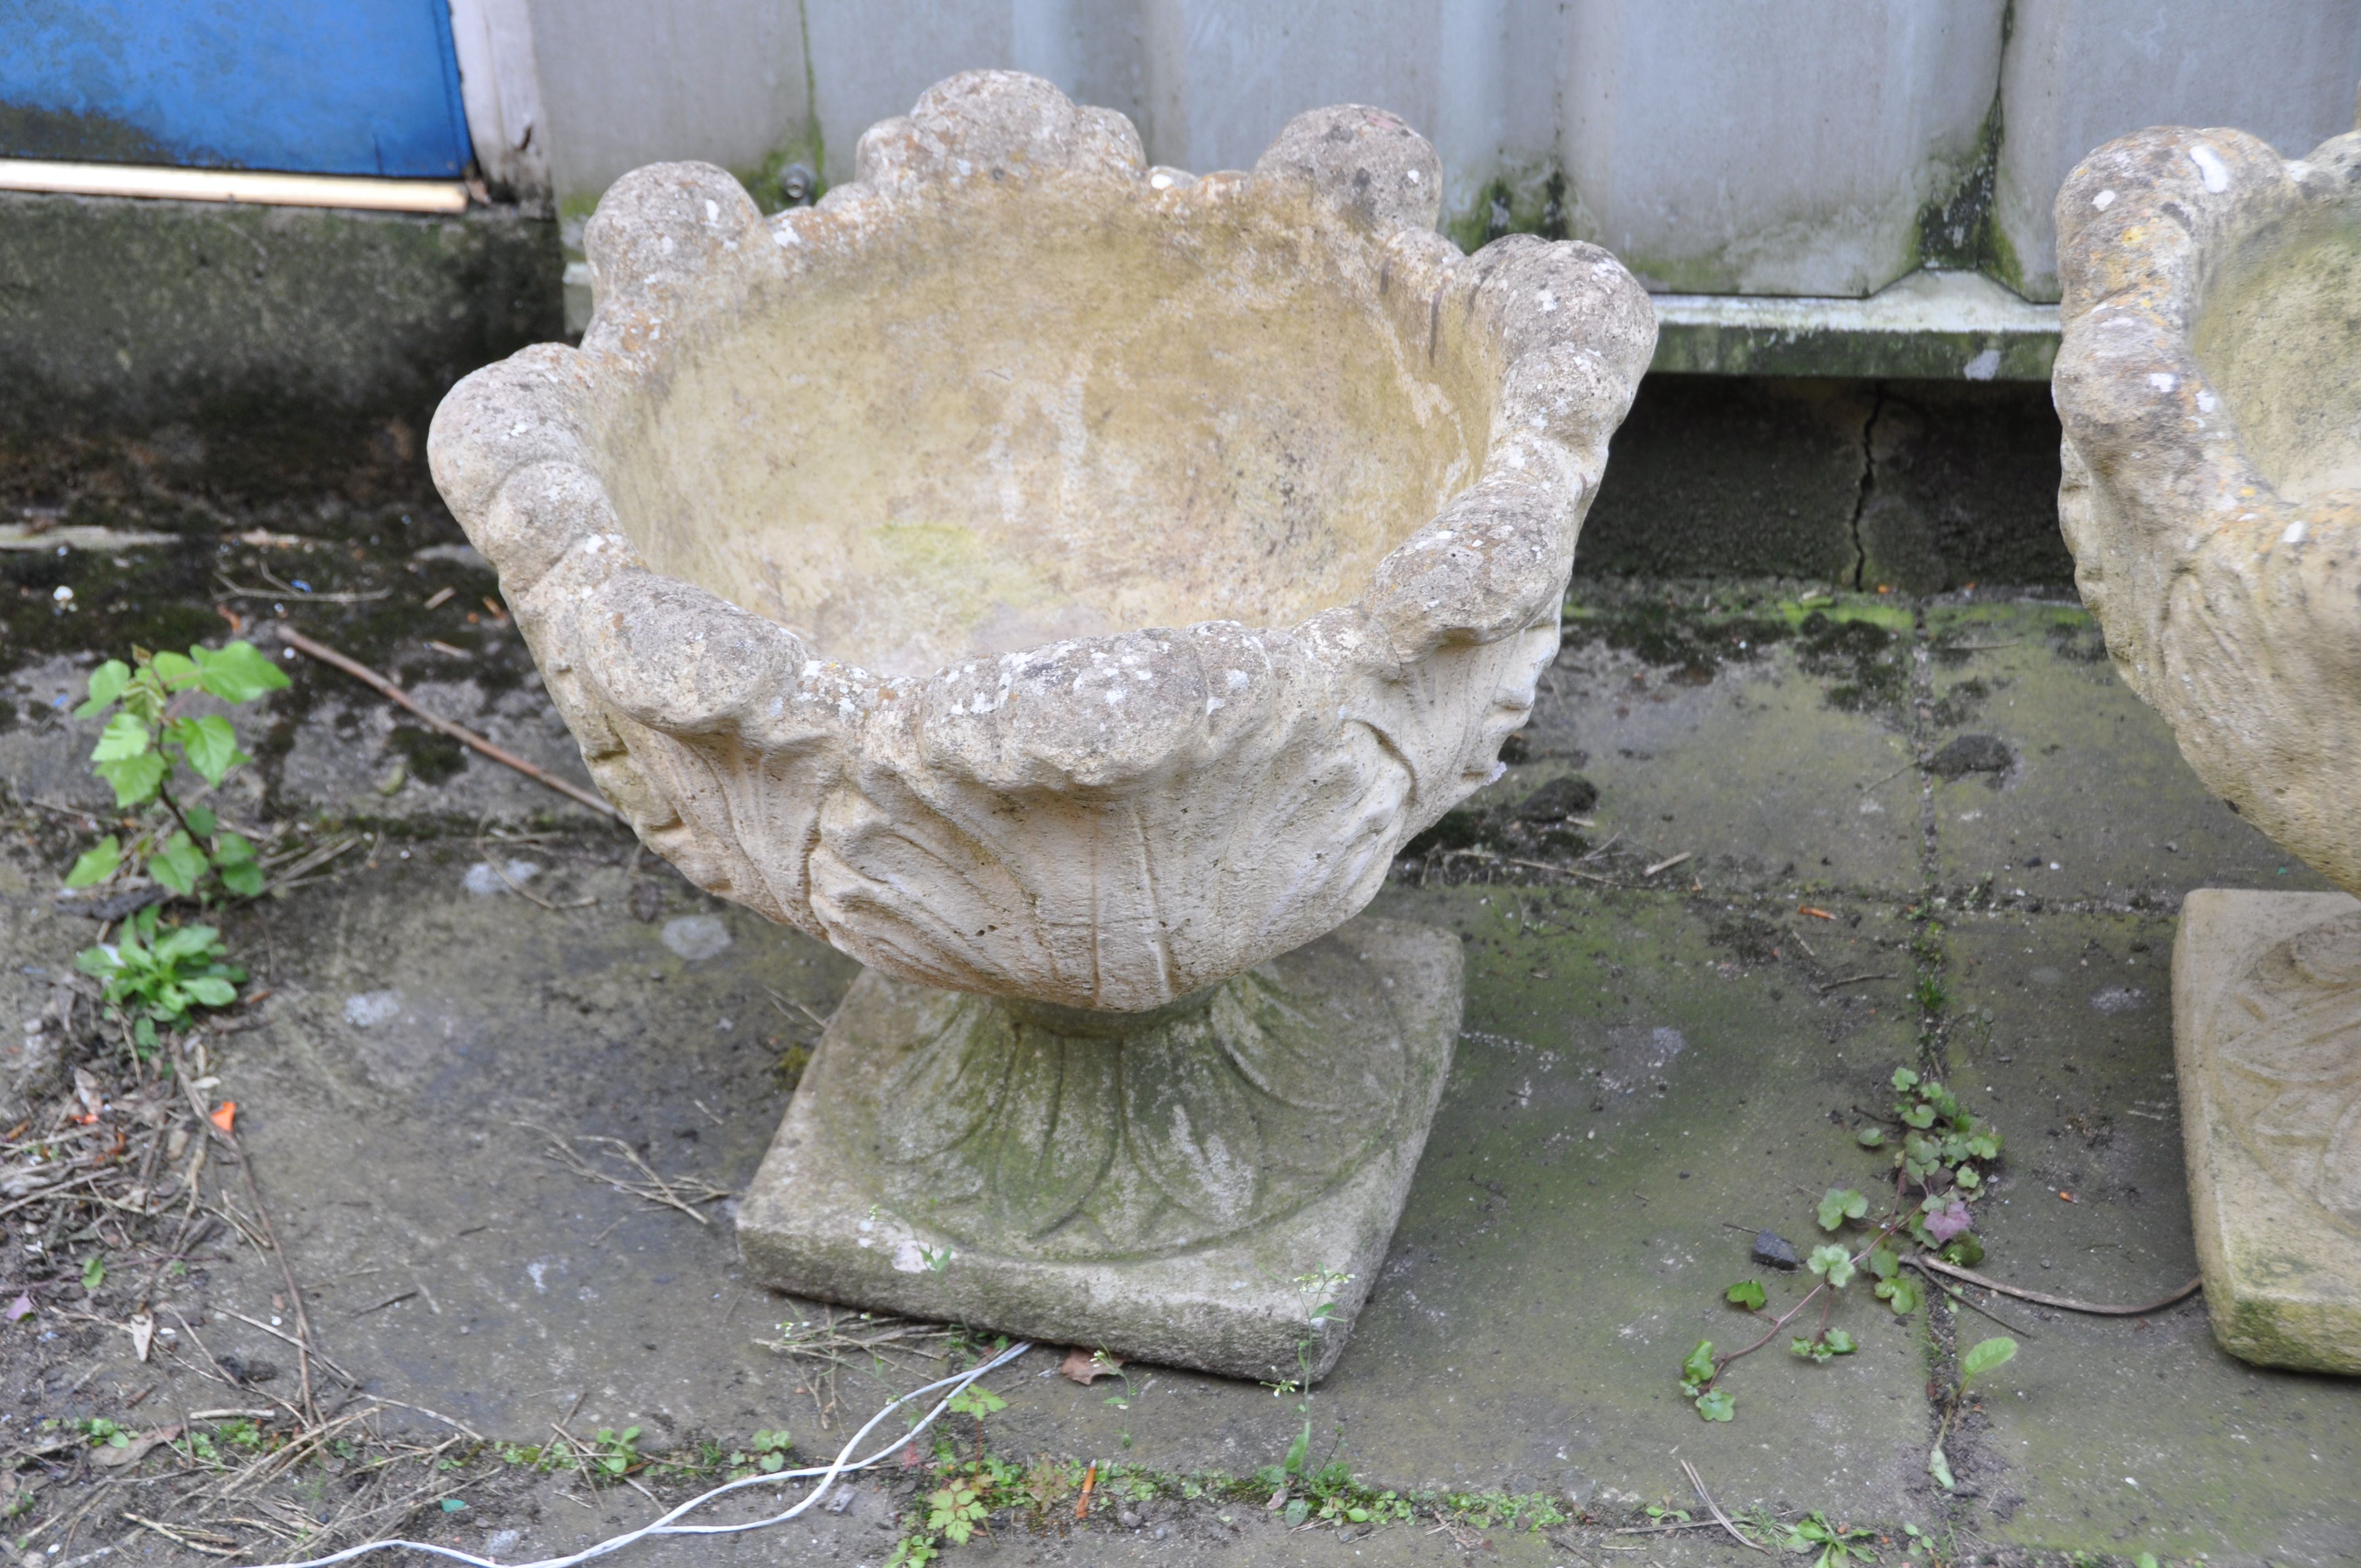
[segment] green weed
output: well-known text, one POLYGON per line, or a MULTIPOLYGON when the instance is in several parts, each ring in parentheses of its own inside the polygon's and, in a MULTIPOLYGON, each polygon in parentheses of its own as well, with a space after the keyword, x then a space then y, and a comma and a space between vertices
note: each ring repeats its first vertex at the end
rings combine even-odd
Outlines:
MULTIPOLYGON (((1734 1418, 1734 1398, 1718 1384, 1730 1364, 1762 1347, 1813 1300, 1823 1302, 1818 1330, 1789 1338, 1791 1353, 1819 1365, 1854 1352, 1858 1343, 1844 1328, 1828 1326, 1828 1314, 1841 1292, 1865 1272, 1873 1296, 1899 1317, 1914 1312, 1925 1299, 1925 1286, 1905 1266, 1914 1252, 1971 1268, 1983 1257, 1971 1207, 2004 1147, 2001 1135, 1989 1122, 1966 1110, 1949 1089, 1908 1068, 1897 1068, 1891 1080, 1897 1095, 1890 1125, 1869 1124, 1856 1131, 1856 1145, 1866 1150, 1890 1151, 1894 1184, 1890 1208, 1873 1218, 1871 1196, 1856 1188, 1829 1188, 1817 1203, 1814 1218, 1819 1229, 1839 1238, 1816 1245, 1803 1260, 1817 1283, 1749 1344, 1719 1354, 1712 1340, 1701 1340, 1682 1362, 1680 1387, 1702 1419, 1721 1423, 1734 1418), (1864 1244, 1861 1234, 1842 1235, 1849 1226, 1872 1227, 1864 1244)), ((1725 1288, 1725 1299, 1751 1314, 1764 1308, 1765 1295, 1758 1280, 1743 1280, 1725 1288)))
MULTIPOLYGON (((69 889, 89 888, 136 872, 173 894, 206 901, 220 893, 249 897, 262 892, 265 878, 253 844, 197 798, 250 759, 239 750, 230 723, 217 714, 191 718, 174 713, 176 698, 198 691, 236 706, 291 685, 285 675, 248 642, 233 641, 217 651, 193 645, 186 654, 134 649, 132 663, 111 659, 93 671, 77 718, 109 716, 91 757, 93 771, 112 787, 126 831, 108 834, 78 857, 64 881, 69 889), (181 777, 184 767, 203 787, 192 791, 181 777)), ((229 1006, 244 973, 223 961, 218 933, 209 926, 166 927, 161 935, 151 906, 135 915, 118 943, 94 946, 77 955, 77 968, 104 982, 106 1003, 142 1052, 155 1046, 158 1027, 183 1025, 193 1008, 229 1006)))

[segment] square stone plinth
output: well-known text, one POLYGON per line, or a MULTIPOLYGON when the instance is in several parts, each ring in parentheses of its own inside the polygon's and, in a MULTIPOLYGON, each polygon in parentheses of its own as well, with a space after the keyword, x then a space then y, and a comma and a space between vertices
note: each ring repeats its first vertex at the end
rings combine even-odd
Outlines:
POLYGON ((2341 894, 2276 894, 2207 889, 2187 895, 2174 956, 2175 1036, 2196 1241, 2214 1332, 2226 1349, 2250 1362, 2327 1372, 2361 1373, 2361 902, 2341 894))
POLYGON ((740 1213, 738 1234, 750 1269, 766 1283, 795 1294, 1246 1378, 1323 1376, 1334 1362, 1385 1256, 1450 1066, 1463 1008, 1461 943, 1430 927, 1366 917, 1218 988, 1213 1001, 1170 1022, 1126 1025, 1123 1014, 1046 1017, 1017 1003, 944 992, 868 971, 835 1013, 740 1213))

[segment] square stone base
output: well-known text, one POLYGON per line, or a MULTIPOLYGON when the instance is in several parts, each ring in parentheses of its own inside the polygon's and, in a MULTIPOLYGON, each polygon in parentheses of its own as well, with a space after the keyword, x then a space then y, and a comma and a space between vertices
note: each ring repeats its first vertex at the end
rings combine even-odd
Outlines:
POLYGON ((2177 1058, 2196 1242, 2213 1326, 2223 1347, 2250 1363, 2361 1375, 2361 902, 2341 894, 2281 894, 2200 889, 2186 896, 2174 953, 2173 996, 2177 1058))
MULTIPOLYGON (((1302 1354, 1316 1378, 1333 1366, 1387 1252, 1453 1057, 1464 1002, 1460 944, 1449 933, 1366 916, 1225 986, 1264 982, 1277 1028, 1299 1047, 1295 1077, 1250 1051, 1229 1053, 1237 1073, 1202 1072, 1194 1058, 1222 1054, 1199 1037, 1184 1061, 1107 1041, 1133 1057, 1068 1058, 1046 1069, 1055 1083, 1028 1115, 1015 1086, 1044 1059, 1004 1018, 967 1029, 958 1062, 934 1066, 928 1047, 942 1019, 1024 1005, 961 998, 866 971, 834 1014, 740 1213, 738 1232, 750 1269, 766 1284, 799 1295, 1249 1379, 1295 1378, 1302 1354), (990 1228, 995 1180, 1038 1184, 1058 1161, 1077 1106, 1115 1107, 1126 1127, 1106 1157, 1096 1228, 1086 1228, 1083 1204, 1045 1240, 990 1228), (1274 1191, 1282 1166, 1300 1171, 1286 1201, 1239 1208, 1237 1222, 1172 1229, 1190 1170, 1128 1151, 1160 1137, 1218 1168, 1224 1142, 1205 1135, 1206 1108, 1248 1106, 1231 1146, 1261 1149, 1251 1190, 1231 1171, 1208 1192, 1274 1191), (881 1165, 949 1124, 950 1152, 984 1147, 942 1179, 939 1201, 881 1165), (910 1125, 882 1126, 878 1108, 931 1097, 910 1125), (1353 1154, 1328 1177, 1301 1178, 1324 1146, 1353 1154), (981 1069, 974 1040, 1018 1042, 981 1069), (1327 1104, 1301 1114, 1285 1099, 1290 1080, 1296 1099, 1327 1104)), ((1089 1186, 1060 1169, 1060 1193, 1089 1186)))

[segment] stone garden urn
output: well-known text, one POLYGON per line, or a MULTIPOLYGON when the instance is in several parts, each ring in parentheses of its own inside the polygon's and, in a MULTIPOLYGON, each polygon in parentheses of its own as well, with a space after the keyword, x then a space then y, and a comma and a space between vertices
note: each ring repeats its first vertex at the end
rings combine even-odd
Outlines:
MULTIPOLYGON (((2065 433, 2060 516, 2084 599, 2102 622, 2116 669, 2172 725, 2183 753, 2209 788, 2332 881, 2361 893, 2361 132, 2334 138, 2298 161, 2236 130, 2164 128, 2110 142, 2076 169, 2057 198, 2064 324, 2054 389, 2065 433)), ((2345 895, 2199 890, 2187 897, 2175 954, 2174 1025, 2198 1245, 2215 1334, 2235 1354, 2262 1363, 2361 1373, 2361 903, 2345 895)))
POLYGON ((854 182, 768 219, 722 170, 687 162, 642 168, 610 189, 585 233, 597 305, 581 346, 532 347, 461 382, 434 421, 434 478, 501 586, 596 780, 649 845, 701 886, 827 941, 867 967, 832 1018, 740 1215, 741 1246, 761 1278, 797 1293, 1247 1377, 1326 1371, 1383 1255, 1437 1101, 1461 1016, 1459 943, 1426 927, 1358 916, 1405 841, 1490 777, 1553 653, 1577 529, 1655 338, 1650 302, 1609 254, 1515 236, 1468 258, 1437 235, 1438 163, 1429 145, 1392 115, 1350 105, 1300 115, 1246 174, 1148 168, 1131 124, 1027 75, 955 76, 861 138, 854 182))

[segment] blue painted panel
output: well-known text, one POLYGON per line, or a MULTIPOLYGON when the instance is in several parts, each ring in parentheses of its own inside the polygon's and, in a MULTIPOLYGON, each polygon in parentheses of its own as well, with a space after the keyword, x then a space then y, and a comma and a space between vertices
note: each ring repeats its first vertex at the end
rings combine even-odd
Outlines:
POLYGON ((445 0, 6 0, 0 42, 0 155, 405 177, 456 177, 471 157, 445 0))

